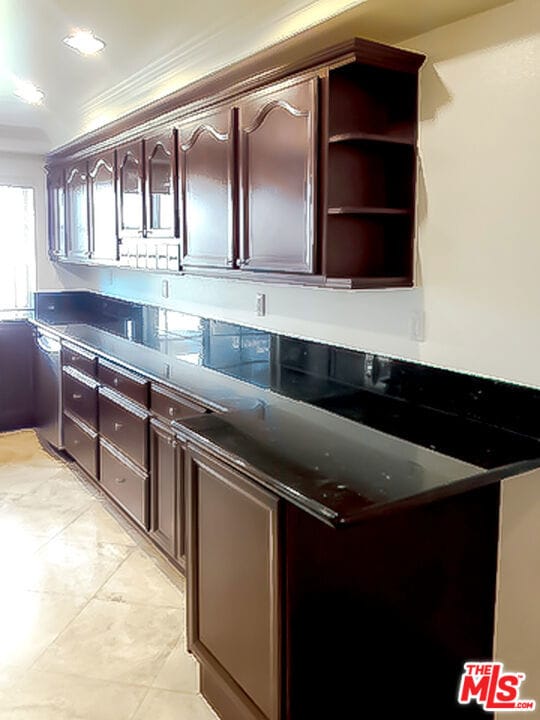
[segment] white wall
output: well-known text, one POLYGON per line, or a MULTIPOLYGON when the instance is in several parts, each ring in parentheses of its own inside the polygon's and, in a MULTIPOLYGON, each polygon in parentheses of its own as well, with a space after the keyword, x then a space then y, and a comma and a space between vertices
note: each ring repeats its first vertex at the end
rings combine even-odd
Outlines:
MULTIPOLYGON (((170 276, 170 298, 163 305, 309 338, 528 384, 540 387, 538 312, 540 308, 540 211, 540 134, 538 130, 540 115, 540 1, 518 0, 513 3, 409 40, 404 46, 426 53, 429 59, 422 72, 418 233, 419 257, 418 287, 412 290, 344 291, 260 285, 256 283, 170 276), (267 317, 254 317, 255 293, 267 292, 267 317), (424 339, 414 341, 412 327, 424 318, 424 339)), ((56 278, 43 261, 40 271, 40 288, 92 288, 123 297, 153 301, 161 294, 161 277, 124 270, 61 268, 56 278)), ((361 28, 351 28, 351 34, 361 34, 361 28)))

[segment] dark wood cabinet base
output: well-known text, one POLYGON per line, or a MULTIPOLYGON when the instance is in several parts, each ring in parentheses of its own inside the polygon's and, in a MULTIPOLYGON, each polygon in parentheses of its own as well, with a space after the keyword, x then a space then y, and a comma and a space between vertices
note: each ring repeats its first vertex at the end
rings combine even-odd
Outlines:
POLYGON ((201 664, 200 673, 200 684, 201 692, 204 697, 218 715, 221 720, 265 720, 264 716, 259 713, 256 714, 255 708, 252 712, 247 711, 245 705, 239 702, 238 697, 231 689, 227 680, 220 676, 218 672, 208 665, 201 664))

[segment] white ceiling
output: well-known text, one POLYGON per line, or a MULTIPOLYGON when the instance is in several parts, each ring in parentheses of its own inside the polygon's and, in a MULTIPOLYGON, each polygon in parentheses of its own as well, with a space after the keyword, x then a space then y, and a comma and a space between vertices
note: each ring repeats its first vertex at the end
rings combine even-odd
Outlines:
POLYGON ((191 0, 10 0, 0 0, 0 150, 43 152, 66 142, 83 132, 103 124, 221 67, 330 18, 339 32, 396 42, 440 24, 504 3, 509 0, 305 0, 191 0), (107 42, 106 50, 94 57, 82 57, 64 45, 61 40, 76 27, 90 29, 107 42), (46 93, 44 104, 38 107, 26 105, 13 96, 13 76, 33 82, 46 93))

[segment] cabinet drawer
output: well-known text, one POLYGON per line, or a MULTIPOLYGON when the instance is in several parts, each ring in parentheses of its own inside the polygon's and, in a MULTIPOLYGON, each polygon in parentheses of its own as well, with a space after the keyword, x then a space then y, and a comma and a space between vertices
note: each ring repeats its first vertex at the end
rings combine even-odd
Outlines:
POLYGON ((126 511, 139 523, 148 529, 148 505, 149 483, 148 474, 135 466, 114 447, 101 437, 100 447, 101 483, 126 511))
POLYGON ((103 385, 116 390, 133 401, 138 403, 145 407, 148 407, 148 395, 149 381, 144 378, 123 369, 118 368, 116 365, 100 359, 98 365, 98 379, 103 385))
POLYGON ((64 442, 64 447, 67 452, 87 473, 95 479, 98 479, 98 438, 97 434, 89 428, 85 427, 74 418, 68 414, 64 414, 63 422, 64 442))
POLYGON ((134 462, 146 469, 148 464, 148 430, 149 414, 145 411, 108 388, 99 388, 100 434, 122 451, 134 462))
POLYGON ((96 375, 96 364, 97 360, 96 356, 79 348, 76 348, 68 343, 63 343, 61 353, 62 366, 70 366, 88 375, 94 379, 96 375))
POLYGON ((63 378, 63 409, 80 419, 94 430, 98 428, 97 419, 98 421, 97 383, 81 373, 69 367, 64 367, 62 372, 63 378))
POLYGON ((165 419, 172 421, 208 412, 207 408, 186 398, 159 387, 151 386, 151 410, 157 415, 165 419))

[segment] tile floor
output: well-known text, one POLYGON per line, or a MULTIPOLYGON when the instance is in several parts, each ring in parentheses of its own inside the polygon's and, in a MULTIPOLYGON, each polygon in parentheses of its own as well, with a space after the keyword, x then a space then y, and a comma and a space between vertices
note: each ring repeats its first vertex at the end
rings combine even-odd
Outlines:
POLYGON ((97 490, 68 465, 44 452, 32 430, 0 434, 0 720, 216 720, 216 716, 198 693, 198 665, 185 650, 184 581, 147 542, 118 517, 97 490))

